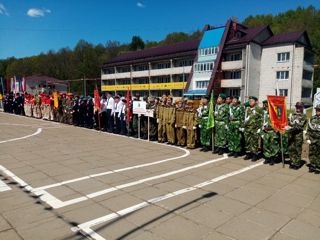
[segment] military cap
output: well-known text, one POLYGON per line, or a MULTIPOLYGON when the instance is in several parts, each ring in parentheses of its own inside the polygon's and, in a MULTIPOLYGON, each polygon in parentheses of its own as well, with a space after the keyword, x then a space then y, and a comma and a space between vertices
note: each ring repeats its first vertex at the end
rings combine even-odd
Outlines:
POLYGON ((208 95, 204 96, 203 95, 203 99, 209 100, 210 98, 210 96, 206 96, 208 95))
POLYGON ((169 95, 168 94, 167 99, 171 99, 172 101, 172 97, 173 96, 169 95))
POLYGON ((224 93, 220 93, 219 96, 220 97, 223 99, 226 99, 226 95, 224 93))
POLYGON ((174 102, 178 103, 182 103, 184 101, 181 99, 176 99, 176 101, 174 102))
POLYGON ((304 107, 304 103, 302 102, 297 102, 295 106, 297 108, 303 108, 304 107))
POLYGON ((193 100, 189 99, 187 100, 187 104, 193 104, 194 103, 193 100))
POLYGON ((234 99, 238 99, 239 101, 239 96, 233 96, 232 98, 234 99))
POLYGON ((257 101, 258 101, 258 98, 254 96, 249 96, 249 100, 252 100, 250 99, 257 101))
POLYGON ((117 95, 113 98, 117 99, 121 98, 117 95))
POLYGON ((123 97, 122 102, 127 103, 127 100, 124 98, 123 97))
POLYGON ((315 107, 315 109, 320 110, 320 104, 317 104, 315 107))
POLYGON ((262 104, 263 103, 264 104, 268 104, 268 101, 267 100, 263 100, 262 104))

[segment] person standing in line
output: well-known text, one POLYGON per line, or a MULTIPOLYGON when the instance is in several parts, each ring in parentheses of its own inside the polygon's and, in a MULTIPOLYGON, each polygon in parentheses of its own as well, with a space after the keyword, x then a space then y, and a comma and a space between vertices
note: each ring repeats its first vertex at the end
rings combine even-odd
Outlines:
POLYGON ((187 148, 192 149, 196 148, 195 147, 196 141, 196 137, 198 121, 198 113, 196 109, 194 108, 193 104, 193 100, 187 100, 184 114, 184 118, 183 120, 184 124, 183 128, 186 129, 187 147, 187 148))
POLYGON ((214 141, 215 147, 215 153, 217 153, 221 155, 227 151, 227 135, 229 120, 229 104, 225 103, 226 98, 225 94, 221 93, 220 93, 217 100, 217 104, 215 106, 215 119, 214 117, 215 123, 215 143, 214 141))
POLYGON ((288 147, 290 162, 290 168, 295 170, 299 169, 302 165, 301 156, 302 152, 303 138, 303 132, 305 127, 307 123, 307 118, 305 114, 303 113, 304 109, 304 103, 302 102, 297 102, 295 106, 296 107, 296 111, 288 116, 288 125, 286 129, 289 133, 288 140, 288 147))
POLYGON ((243 160, 249 160, 256 161, 258 160, 259 148, 259 134, 261 130, 262 122, 262 116, 263 114, 261 109, 257 104, 258 99, 254 96, 250 96, 249 99, 249 107, 246 108, 245 113, 244 125, 244 129, 246 156, 243 160))
POLYGON ((310 163, 309 168, 309 172, 313 172, 319 175, 320 171, 320 104, 319 104, 315 106, 316 113, 309 121, 307 131, 307 142, 309 145, 309 157, 310 163))
POLYGON ((167 96, 165 95, 163 95, 161 100, 157 106, 156 112, 156 116, 158 125, 158 142, 162 143, 165 142, 166 138, 165 124, 164 119, 164 115, 167 98, 167 96))
POLYGON ((164 113, 164 119, 166 132, 168 143, 169 144, 174 145, 175 143, 175 131, 174 127, 175 121, 175 107, 173 104, 173 100, 172 96, 168 96, 167 98, 167 102, 164 113))
POLYGON ((201 105, 197 111, 198 111, 199 125, 198 125, 200 129, 200 142, 202 146, 202 147, 201 151, 206 152, 211 148, 212 132, 212 130, 211 129, 207 129, 208 120, 209 112, 209 108, 208 103, 209 97, 207 96, 203 98, 202 97, 201 105))
POLYGON ((120 97, 119 96, 115 96, 114 99, 114 114, 115 124, 115 128, 114 133, 119 134, 121 130, 120 114, 123 103, 124 102, 120 101, 120 97))
POLYGON ((111 92, 109 92, 107 93, 106 108, 106 128, 108 132, 112 132, 113 131, 114 123, 114 99, 111 92))
POLYGON ((124 97, 121 101, 122 102, 121 107, 119 114, 120 126, 120 134, 123 135, 127 135, 127 101, 124 97))
POLYGON ((183 103, 182 99, 177 99, 176 101, 175 122, 175 126, 177 141, 177 145, 180 146, 184 146, 186 141, 185 136, 184 123, 184 116, 185 110, 182 104, 184 104, 183 103))

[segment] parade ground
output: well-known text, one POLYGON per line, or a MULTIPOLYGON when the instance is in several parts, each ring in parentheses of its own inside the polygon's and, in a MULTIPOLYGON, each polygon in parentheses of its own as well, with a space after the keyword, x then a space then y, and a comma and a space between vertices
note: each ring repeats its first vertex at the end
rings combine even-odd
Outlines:
POLYGON ((320 175, 309 173, 306 165, 298 170, 293 170, 278 164, 272 166, 264 165, 262 159, 256 162, 246 161, 241 157, 236 159, 225 155, 221 156, 207 152, 202 152, 165 144, 160 144, 57 123, 0 113, 0 240, 24 239, 28 240, 45 239, 98 239, 211 240, 252 240, 257 239, 292 240, 296 239, 311 240, 320 239, 320 175))

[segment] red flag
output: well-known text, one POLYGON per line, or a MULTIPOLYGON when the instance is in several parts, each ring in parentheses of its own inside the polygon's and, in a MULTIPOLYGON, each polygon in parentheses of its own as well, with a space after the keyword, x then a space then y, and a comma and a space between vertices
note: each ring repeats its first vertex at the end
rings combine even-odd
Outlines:
POLYGON ((127 123, 131 122, 132 117, 131 106, 131 93, 130 88, 128 88, 127 93, 126 99, 127 103, 127 119, 126 117, 127 123))
POLYGON ((286 103, 285 96, 268 96, 268 105, 270 118, 271 124, 274 130, 281 132, 279 133, 284 133, 285 131, 285 127, 288 126, 286 103))
POLYGON ((94 109, 99 112, 101 111, 100 97, 99 92, 97 85, 96 84, 96 89, 94 91, 94 109))

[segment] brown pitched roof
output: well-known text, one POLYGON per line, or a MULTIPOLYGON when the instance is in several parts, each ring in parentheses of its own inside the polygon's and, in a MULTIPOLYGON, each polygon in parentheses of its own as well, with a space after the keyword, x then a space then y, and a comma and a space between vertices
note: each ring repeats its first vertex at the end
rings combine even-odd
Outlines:
POLYGON ((294 32, 279 34, 275 35, 271 37, 265 41, 264 40, 263 45, 271 45, 285 43, 293 43, 299 40, 299 38, 306 32, 302 31, 298 31, 300 32, 294 32))
POLYGON ((259 34, 260 33, 264 30, 268 28, 268 26, 258 26, 260 27, 248 28, 247 29, 243 28, 242 28, 237 31, 241 31, 243 34, 244 35, 240 38, 234 38, 227 41, 226 45, 231 45, 236 44, 247 43, 253 41, 259 34))
POLYGON ((200 42, 199 40, 195 40, 193 41, 183 42, 170 45, 157 47, 138 51, 125 53, 118 56, 110 60, 103 65, 109 65, 119 63, 130 62, 139 60, 144 61, 155 58, 163 56, 184 54, 190 52, 196 52, 197 49, 200 42))

